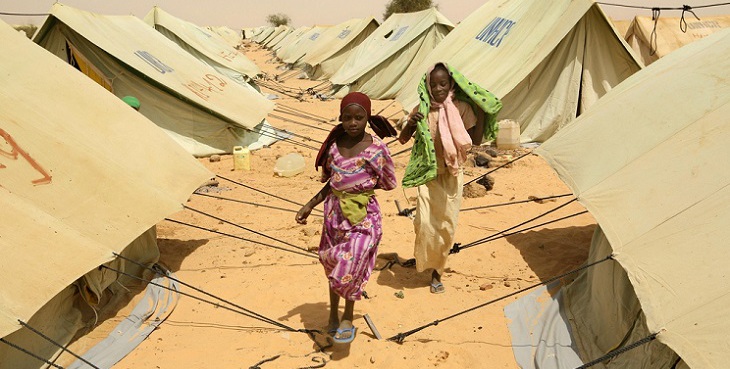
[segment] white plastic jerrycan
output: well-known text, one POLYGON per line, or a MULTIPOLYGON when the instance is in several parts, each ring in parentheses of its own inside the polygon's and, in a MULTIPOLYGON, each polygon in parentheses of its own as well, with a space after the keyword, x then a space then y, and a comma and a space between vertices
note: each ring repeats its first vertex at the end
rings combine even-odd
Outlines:
POLYGON ((241 146, 235 146, 233 149, 234 166, 234 170, 238 170, 249 171, 251 170, 250 157, 250 153, 249 149, 241 146))
POLYGON ((274 173, 279 176, 284 177, 291 177, 303 172, 305 168, 305 161, 301 154, 295 153, 290 153, 277 159, 274 169, 274 173))

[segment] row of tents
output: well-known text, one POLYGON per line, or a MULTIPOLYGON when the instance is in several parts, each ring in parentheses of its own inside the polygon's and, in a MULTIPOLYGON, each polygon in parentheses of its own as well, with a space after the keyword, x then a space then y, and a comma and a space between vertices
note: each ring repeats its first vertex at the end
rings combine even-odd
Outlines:
POLYGON ((201 156, 231 152, 233 147, 254 145, 254 149, 270 143, 280 138, 277 132, 264 120, 275 105, 258 91, 252 79, 261 72, 258 67, 216 32, 179 19, 156 7, 142 20, 133 16, 109 16, 83 11, 56 2, 51 8, 50 15, 34 37, 34 42, 72 65, 120 98, 127 95, 135 96, 142 102, 139 112, 154 122, 192 155, 201 156))
POLYGON ((522 142, 543 142, 568 123, 591 107, 601 96, 644 66, 675 49, 730 25, 730 17, 713 17, 686 21, 687 33, 681 32, 678 18, 659 18, 656 24, 649 18, 637 17, 623 30, 618 30, 597 4, 590 0, 547 2, 528 0, 502 0, 487 2, 456 26, 434 8, 414 13, 392 15, 378 26, 373 18, 355 19, 333 26, 302 27, 295 30, 282 26, 244 29, 243 36, 272 50, 278 59, 294 68, 302 69, 311 79, 328 81, 333 85, 332 94, 339 96, 353 90, 363 92, 375 99, 396 99, 407 110, 417 103, 416 87, 427 67, 438 61, 446 61, 477 83, 493 92, 505 102, 499 118, 520 122, 522 142), (365 24, 370 26, 353 28, 352 24, 365 24))

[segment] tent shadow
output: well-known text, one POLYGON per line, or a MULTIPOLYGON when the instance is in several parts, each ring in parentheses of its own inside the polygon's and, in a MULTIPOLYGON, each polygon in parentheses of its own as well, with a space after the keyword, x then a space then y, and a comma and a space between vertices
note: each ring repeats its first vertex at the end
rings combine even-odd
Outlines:
POLYGON ((158 238, 157 242, 160 253, 160 262, 172 272, 179 271, 182 263, 185 258, 191 254, 198 248, 208 243, 208 239, 188 240, 158 238))
POLYGON ((380 253, 377 257, 373 272, 378 274, 376 281, 378 285, 390 287, 396 290, 424 288, 429 286, 430 280, 430 273, 418 273, 415 266, 401 266, 407 259, 401 257, 396 253, 380 253), (392 263, 395 259, 399 262, 392 263))
MULTIPOLYGON (((518 249, 530 268, 541 281, 578 268, 584 263, 588 255, 592 237, 596 227, 595 223, 590 225, 561 228, 550 228, 527 232, 506 237, 507 241, 518 249)), ((570 275, 571 280, 576 276, 570 275)))

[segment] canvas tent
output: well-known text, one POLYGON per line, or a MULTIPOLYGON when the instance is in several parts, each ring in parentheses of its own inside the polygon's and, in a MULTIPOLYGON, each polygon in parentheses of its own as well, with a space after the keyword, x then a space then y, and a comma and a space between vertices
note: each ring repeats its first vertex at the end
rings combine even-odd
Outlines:
POLYGON ((282 25, 275 27, 271 33, 269 33, 266 37, 261 39, 260 44, 265 45, 274 38, 280 34, 287 31, 289 27, 282 25))
POLYGON ((295 40, 286 46, 281 48, 276 52, 276 56, 284 63, 289 64, 295 64, 310 50, 318 45, 321 37, 331 26, 321 26, 314 26, 295 40))
POLYGON ((434 8, 411 13, 394 13, 369 37, 353 50, 342 66, 330 79, 341 95, 350 91, 358 91, 366 94, 373 99, 386 99, 393 98, 403 86, 403 75, 407 75, 413 68, 418 66, 430 51, 454 28, 452 23, 434 8))
POLYGON ((269 49, 271 49, 285 38, 295 30, 291 28, 287 28, 285 31, 280 33, 275 37, 265 43, 264 46, 269 49))
POLYGON ((260 69, 242 53, 232 47, 221 38, 194 24, 180 19, 155 6, 145 17, 144 21, 199 60, 204 62, 218 71, 241 84, 245 84, 252 78, 261 73, 260 69))
POLYGON ((262 120, 273 108, 273 103, 259 94, 236 83, 230 83, 227 78, 212 68, 200 62, 164 36, 134 16, 107 16, 86 12, 57 3, 51 9, 50 15, 36 36, 34 41, 60 58, 76 65, 78 69, 97 80, 118 97, 129 95, 136 96, 143 103, 140 112, 162 128, 191 154, 198 156, 230 152, 235 145, 248 146, 262 139, 271 140, 261 136, 262 120))
POLYGON ((344 63, 351 52, 377 29, 378 25, 377 21, 372 17, 360 19, 352 19, 327 29, 322 35, 317 44, 308 50, 304 56, 300 59, 300 63, 306 65, 306 69, 311 79, 325 79, 333 75, 344 63))
POLYGON ((502 99, 503 106, 498 119, 511 119, 521 124, 521 142, 543 142, 563 126, 588 109, 605 93, 642 67, 628 46, 616 32, 598 5, 591 0, 497 0, 487 2, 463 21, 415 68, 411 69, 397 98, 404 108, 409 110, 418 103, 417 86, 428 67, 439 61, 447 62, 471 80, 502 99))
POLYGON ((610 18, 611 22, 618 33, 621 36, 625 38, 625 34, 626 35, 630 25, 631 25, 632 20, 619 20, 610 18))
POLYGON ((680 29, 681 19, 674 17, 660 17, 653 21, 651 17, 635 17, 630 24, 625 35, 625 39, 641 58, 646 66, 660 58, 683 46, 726 28, 730 27, 730 14, 725 16, 703 17, 699 20, 691 17, 685 17, 686 27, 686 33, 680 29))
POLYGON ((224 26, 207 26, 206 29, 215 33, 222 38, 231 46, 235 48, 239 46, 243 38, 242 33, 244 31, 237 32, 228 27, 224 26))
POLYGON ((283 48, 292 43, 297 41, 303 35, 313 27, 307 26, 303 26, 296 29, 283 38, 282 40, 275 45, 272 45, 271 49, 275 51, 275 54, 278 54, 278 50, 283 48))
MULTIPOLYGON (((154 263, 158 257, 154 226, 166 216, 180 210, 191 192, 213 175, 150 121, 64 62, 36 45, 0 21, 0 40, 6 53, 0 62, 0 154, 0 205, 7 216, 0 226, 0 338, 48 359, 54 356, 59 349, 26 328, 21 328, 20 320, 62 344, 67 344, 79 328, 89 322, 81 321, 79 306, 89 304, 97 308, 108 287, 120 277, 114 272, 96 270, 102 263, 137 275, 138 269, 114 257, 116 252, 144 263, 154 263)), ((0 342, 0 369, 45 368, 44 363, 0 342)))
POLYGON ((260 44, 272 34, 276 31, 277 27, 270 26, 266 26, 252 38, 253 41, 260 44))
MULTIPOLYGON (((730 84, 726 83, 730 69, 730 30, 725 30, 681 48, 629 78, 604 96, 592 109, 559 132, 536 151, 548 162, 598 222, 600 229, 593 238, 588 263, 613 254, 613 259, 586 270, 564 289, 563 311, 571 325, 572 337, 584 362, 599 358, 611 350, 624 347, 656 332, 656 340, 601 364, 597 368, 706 369, 726 368, 730 358, 727 339, 730 326, 730 275, 726 261, 730 258, 727 242, 730 234, 730 171, 722 158, 730 158, 730 84)), ((536 337, 543 342, 555 342, 549 337, 536 337)))

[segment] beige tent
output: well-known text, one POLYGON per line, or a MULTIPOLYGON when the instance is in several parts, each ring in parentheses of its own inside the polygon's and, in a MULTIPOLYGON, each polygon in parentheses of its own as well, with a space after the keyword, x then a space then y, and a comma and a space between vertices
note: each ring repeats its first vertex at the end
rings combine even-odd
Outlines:
POLYGON ((272 40, 282 33, 288 32, 289 28, 288 26, 281 25, 274 28, 274 30, 268 36, 262 39, 260 43, 265 46, 272 40))
POLYGON ((136 96, 142 103, 140 112, 162 128, 191 154, 198 156, 230 152, 234 146, 247 146, 255 143, 262 138, 259 132, 264 118, 273 108, 273 103, 258 93, 236 83, 231 83, 227 78, 184 51, 177 45, 136 17, 130 16, 106 16, 83 11, 57 3, 52 6, 50 15, 35 38, 36 42, 60 58, 69 62, 104 86, 119 98, 128 95, 136 96))
POLYGON ((588 109, 605 93, 642 67, 599 7, 591 0, 495 0, 488 2, 463 21, 415 68, 411 69, 397 99, 407 111, 418 103, 417 86, 428 67, 439 61, 448 62, 468 78, 501 98, 504 106, 499 115, 499 119, 511 119, 521 124, 521 142, 545 141, 563 126, 588 109))
POLYGON ((294 30, 286 36, 274 46, 273 44, 271 49, 278 53, 278 50, 285 47, 290 44, 297 41, 303 35, 313 27, 307 26, 303 26, 294 30))
POLYGON ((318 25, 313 27, 289 44, 281 48, 276 52, 276 56, 283 62, 289 64, 295 64, 310 50, 318 44, 323 33, 325 33, 331 26, 318 25))
POLYGON ((192 23, 179 19, 156 6, 145 16, 144 21, 198 59, 211 66, 219 72, 240 83, 244 84, 252 78, 261 73, 260 69, 242 53, 231 46, 222 38, 192 23))
POLYGON ((270 26, 263 26, 261 29, 255 32, 251 40, 257 43, 261 43, 269 36, 275 31, 276 27, 270 26))
POLYGON ((344 64, 351 52, 377 29, 379 23, 372 17, 360 19, 352 19, 327 29, 321 36, 316 45, 306 51, 306 54, 300 59, 300 63, 305 65, 308 73, 311 79, 325 79, 333 75, 344 64))
POLYGON ((610 18, 610 20, 614 27, 618 33, 620 35, 625 38, 625 37, 632 22, 632 20, 619 20, 610 18))
MULTIPOLYGON (((113 254, 120 253, 146 264, 154 263, 158 256, 154 226, 166 216, 180 210, 190 193, 212 175, 153 123, 69 65, 36 45, 0 21, 0 39, 5 53, 0 62, 0 138, 0 179, 0 205, 7 216, 0 225, 0 337, 46 359, 52 358, 59 349, 18 323, 20 319, 61 344, 66 344, 86 322, 81 320, 80 306, 90 304, 98 309, 107 289, 119 277, 115 272, 97 270, 100 264, 109 263, 111 267, 139 275, 140 269, 118 259, 113 254)), ((0 342, 0 369, 18 369, 46 367, 44 363, 0 342)))
POLYGON ((294 29, 287 27, 288 28, 284 30, 285 31, 280 33, 276 36, 267 41, 264 45, 266 48, 271 49, 294 31, 294 29))
POLYGON ((344 94, 350 91, 358 91, 366 94, 374 99, 386 99, 393 98, 401 89, 404 83, 403 76, 409 74, 413 68, 418 66, 426 56, 453 28, 453 24, 433 7, 419 12, 393 14, 373 33, 352 52, 339 70, 329 79, 339 90, 338 94, 344 94))
POLYGON ((730 26, 730 14, 724 16, 702 17, 700 21, 692 17, 685 17, 686 25, 686 33, 680 29, 681 19, 674 17, 660 17, 655 21, 650 17, 635 17, 631 23, 625 35, 625 39, 640 56, 643 62, 647 65, 683 46, 726 28, 730 26))
POLYGON ((228 27, 224 26, 207 26, 206 29, 215 33, 226 41, 229 45, 233 47, 237 47, 241 44, 242 40, 242 32, 237 32, 228 27))
POLYGON ((588 261, 599 260, 613 253, 613 259, 588 269, 565 289, 565 309, 581 358, 586 362, 655 333, 657 341, 625 353, 596 367, 603 368, 668 368, 716 369, 727 368, 730 356, 727 337, 730 330, 730 275, 727 263, 730 258, 730 171, 725 161, 730 155, 730 83, 730 30, 724 30, 677 50, 626 80, 607 94, 589 111, 559 132, 537 150, 551 165, 598 222, 600 229, 594 238, 588 261))

